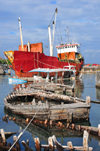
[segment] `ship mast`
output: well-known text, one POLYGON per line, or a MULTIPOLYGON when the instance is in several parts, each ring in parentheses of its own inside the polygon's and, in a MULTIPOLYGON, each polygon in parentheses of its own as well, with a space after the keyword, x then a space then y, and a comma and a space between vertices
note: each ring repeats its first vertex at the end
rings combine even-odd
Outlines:
POLYGON ((24 47, 23 48, 23 43, 22 30, 21 21, 20 17, 18 19, 19 23, 20 35, 21 45, 22 51, 24 47))
POLYGON ((53 22, 53 45, 54 43, 54 39, 55 33, 56 21, 57 13, 58 11, 56 7, 55 14, 55 18, 53 22))
POLYGON ((51 34, 51 24, 49 24, 48 28, 49 38, 50 52, 50 56, 53 56, 53 52, 54 42, 55 28, 56 24, 56 20, 57 12, 57 7, 54 14, 55 17, 54 20, 52 24, 53 24, 53 28, 52 35, 51 34))
POLYGON ((70 43, 69 38, 69 28, 68 25, 66 29, 67 35, 67 43, 70 43))
POLYGON ((48 28, 49 38, 49 42, 50 52, 50 56, 53 56, 53 49, 52 44, 51 33, 51 29, 49 24, 48 28))

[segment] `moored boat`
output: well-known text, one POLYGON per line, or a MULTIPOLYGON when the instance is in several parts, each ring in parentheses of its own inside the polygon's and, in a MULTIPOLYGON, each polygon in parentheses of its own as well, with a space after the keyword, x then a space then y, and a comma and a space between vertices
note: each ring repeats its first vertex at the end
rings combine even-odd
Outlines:
MULTIPOLYGON (((49 32, 50 50, 50 56, 45 55, 43 52, 43 44, 41 43, 30 44, 29 41, 27 45, 23 45, 21 25, 20 18, 19 20, 20 32, 21 44, 19 47, 18 51, 5 51, 4 53, 6 56, 10 61, 12 65, 12 67, 18 77, 32 77, 38 73, 30 72, 28 71, 39 68, 60 69, 58 68, 69 68, 69 66, 74 66, 76 71, 76 75, 78 75, 78 74, 81 69, 83 64, 84 64, 84 60, 82 56, 78 51, 79 51, 79 44, 73 44, 69 43, 65 44, 61 44, 55 48, 57 48, 58 57, 54 57, 53 54, 53 48, 54 38, 55 26, 56 18, 55 21, 53 23, 53 40, 51 40, 51 30, 49 25, 48 28, 49 32)), ((46 76, 46 73, 41 73, 42 77, 46 76)), ((56 73, 51 73, 51 76, 54 76, 55 74, 56 73)), ((56 17, 57 11, 57 10, 56 8, 55 15, 56 17)), ((62 73, 59 73, 59 76, 62 76, 62 73)), ((65 74, 66 76, 66 73, 65 74)))
POLYGON ((27 83, 27 81, 25 80, 20 79, 16 78, 8 78, 9 85, 10 84, 20 84, 27 83))
POLYGON ((85 100, 87 101, 76 98, 71 97, 71 98, 68 96, 55 93, 49 91, 45 91, 37 89, 33 89, 33 88, 28 87, 26 88, 21 88, 15 91, 10 94, 4 99, 5 107, 5 108, 18 115, 22 115, 27 118, 32 118, 34 115, 36 119, 45 121, 46 119, 48 120, 57 121, 64 120, 68 122, 83 121, 88 121, 89 119, 89 111, 91 106, 90 103, 90 98, 88 98, 85 100))
MULTIPOLYGON (((57 69, 60 68, 68 68, 68 66, 75 66, 76 71, 76 75, 78 74, 81 69, 84 62, 84 60, 82 56, 77 52, 76 53, 73 47, 72 52, 69 52, 66 50, 70 48, 66 48, 64 49, 68 52, 64 53, 63 52, 63 47, 65 47, 69 45, 65 45, 61 47, 57 47, 58 50, 58 57, 50 56, 46 56, 43 52, 42 43, 37 43, 39 44, 30 44, 30 52, 28 52, 28 48, 24 44, 25 51, 22 51, 19 45, 19 51, 6 51, 4 52, 5 54, 8 58, 12 64, 12 67, 15 72, 15 74, 19 77, 33 77, 31 76, 38 74, 35 72, 36 73, 32 72, 30 73, 29 71, 34 69, 41 68, 57 69), (40 47, 41 44, 41 49, 37 49, 40 47), (68 58, 65 57, 68 55, 68 58), (61 52, 60 54, 59 52, 60 50, 61 52), (34 49, 33 47, 34 45, 34 49), (76 57, 77 56, 79 57, 76 57)), ((75 50, 77 47, 77 45, 75 45, 73 46, 76 46, 75 50)), ((44 74, 45 73, 42 73, 42 77, 44 74)), ((71 47, 74 45, 71 45, 69 46, 71 47)), ((54 74, 50 75, 53 76, 54 74)))

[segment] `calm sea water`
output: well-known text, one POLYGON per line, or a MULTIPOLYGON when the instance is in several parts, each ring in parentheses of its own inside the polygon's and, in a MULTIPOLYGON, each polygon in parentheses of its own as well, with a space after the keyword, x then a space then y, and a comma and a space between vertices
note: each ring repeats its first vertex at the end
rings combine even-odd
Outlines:
MULTIPOLYGON (((63 131, 47 131, 40 128, 36 128, 35 126, 30 126, 24 133, 20 139, 19 143, 20 142, 23 140, 29 140, 31 148, 35 149, 34 148, 34 140, 33 142, 34 137, 39 137, 41 141, 41 143, 47 143, 47 141, 48 137, 53 135, 54 133, 57 138, 58 141, 63 144, 66 145, 67 141, 72 141, 73 145, 78 146, 82 146, 83 139, 81 134, 67 131, 66 132, 62 130, 63 131)), ((0 76, 0 130, 2 127, 5 131, 9 131, 16 132, 16 136, 17 135, 22 131, 24 127, 25 126, 20 123, 17 123, 17 125, 14 121, 10 121, 6 122, 2 120, 2 117, 6 114, 4 108, 4 98, 7 94, 11 92, 14 86, 8 84, 8 76, 0 76)), ((76 82, 76 96, 86 99, 86 96, 90 96, 92 101, 93 100, 100 101, 100 89, 96 89, 95 86, 95 74, 84 74, 81 80, 76 82)), ((91 126, 95 126, 97 127, 100 122, 100 104, 93 104, 92 102, 90 112, 90 122, 91 126)), ((93 150, 98 151, 100 151, 100 141, 98 138, 98 137, 89 136, 89 146, 93 147, 93 150)), ((11 136, 7 141, 12 143, 13 141, 13 136, 11 136)), ((23 146, 21 144, 21 150, 24 150, 23 146)))

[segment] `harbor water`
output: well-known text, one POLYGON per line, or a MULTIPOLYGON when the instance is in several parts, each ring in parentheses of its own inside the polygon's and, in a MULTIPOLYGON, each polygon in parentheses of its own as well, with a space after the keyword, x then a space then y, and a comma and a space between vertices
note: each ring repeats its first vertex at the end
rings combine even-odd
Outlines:
MULTIPOLYGON (((82 146, 83 140, 83 136, 79 132, 67 131, 66 129, 66 132, 62 130, 60 131, 52 130, 48 131, 44 129, 34 126, 30 125, 29 127, 24 133, 21 137, 19 141, 20 143, 21 144, 21 141, 24 140, 26 141, 28 138, 29 142, 29 146, 34 150, 34 138, 38 136, 42 144, 47 144, 49 135, 50 136, 55 135, 57 139, 61 144, 66 145, 67 141, 72 141, 73 145, 76 146, 82 146)), ((2 119, 6 113, 7 114, 4 108, 4 98, 13 90, 14 86, 15 85, 8 84, 8 77, 7 75, 5 76, 0 76, 0 129, 4 128, 4 131, 15 132, 17 136, 22 132, 25 127, 26 126, 21 123, 16 123, 16 122, 11 120, 5 121, 2 120, 2 119)), ((91 98, 91 100, 98 101, 99 103, 100 99, 100 89, 97 89, 95 86, 95 74, 83 74, 82 78, 81 79, 76 81, 75 84, 75 94, 76 96, 81 98, 86 99, 86 96, 90 96, 91 98)), ((92 103, 91 104, 90 115, 88 124, 92 126, 98 127, 98 124, 100 124, 100 104, 92 103)), ((92 146, 94 151, 100 151, 100 138, 89 135, 89 145, 91 148, 92 146)), ((13 136, 12 136, 7 139, 7 142, 9 142, 13 143, 13 136)), ((24 147, 21 145, 21 150, 24 151, 24 147)), ((10 117, 11 116, 10 113, 9 113, 10 117)))

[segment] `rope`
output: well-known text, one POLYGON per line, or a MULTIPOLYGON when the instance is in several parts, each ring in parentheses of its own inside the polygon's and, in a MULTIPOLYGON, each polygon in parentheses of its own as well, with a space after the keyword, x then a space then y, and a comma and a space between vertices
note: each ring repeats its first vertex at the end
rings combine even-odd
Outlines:
POLYGON ((37 110, 32 118, 28 124, 25 128, 18 136, 16 140, 13 144, 8 151, 12 151, 11 150, 20 138, 29 126, 35 117, 38 111, 39 110, 37 110))
MULTIPOLYGON (((42 64, 48 65, 48 66, 56 68, 55 67, 57 66, 53 66, 46 63, 44 63, 38 60, 39 63, 40 62, 42 64)), ((36 60, 37 62, 37 59, 35 59, 36 60)))

